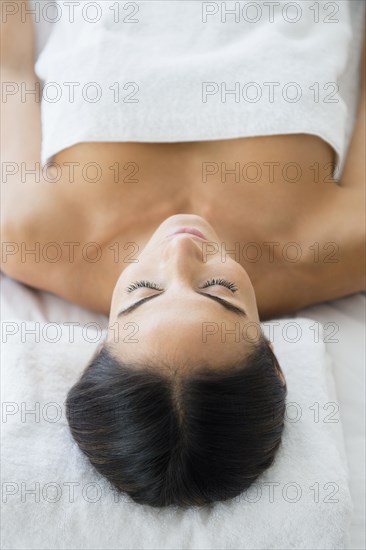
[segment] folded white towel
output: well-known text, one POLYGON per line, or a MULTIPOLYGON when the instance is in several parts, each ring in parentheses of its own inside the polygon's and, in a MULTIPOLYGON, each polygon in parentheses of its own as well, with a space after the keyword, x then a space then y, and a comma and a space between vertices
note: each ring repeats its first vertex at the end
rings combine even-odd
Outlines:
POLYGON ((114 0, 103 0, 87 10, 83 3, 58 0, 54 15, 42 8, 42 3, 35 1, 34 9, 41 24, 54 19, 52 34, 37 59, 35 70, 44 85, 41 104, 42 118, 42 165, 52 160, 56 153, 79 142, 131 141, 162 142, 216 140, 245 137, 306 133, 319 136, 335 150, 338 165, 334 175, 338 177, 342 172, 357 107, 359 62, 363 38, 364 2, 319 0, 315 2, 255 2, 143 1, 126 3, 114 0), (75 4, 71 19, 69 4, 75 4))
POLYGON ((275 352, 286 376, 288 387, 287 421, 281 448, 275 462, 247 492, 227 503, 218 503, 203 510, 193 509, 185 510, 155 509, 133 503, 127 496, 118 497, 107 482, 91 466, 71 438, 64 412, 64 402, 67 391, 78 378, 97 345, 98 335, 91 327, 73 327, 74 337, 70 342, 70 326, 18 321, 3 323, 2 400, 2 451, 3 547, 9 549, 231 549, 344 549, 352 508, 347 479, 347 470, 338 450, 330 421, 340 421, 336 404, 329 404, 326 382, 326 358, 321 326, 311 320, 297 318, 296 320, 284 319, 263 325, 265 333, 273 338, 275 352), (25 333, 35 328, 35 335, 25 333))

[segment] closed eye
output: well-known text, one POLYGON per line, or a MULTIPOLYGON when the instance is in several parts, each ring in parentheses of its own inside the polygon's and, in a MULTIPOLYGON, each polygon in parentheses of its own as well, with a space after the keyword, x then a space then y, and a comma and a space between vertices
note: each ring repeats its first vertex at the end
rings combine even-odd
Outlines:
MULTIPOLYGON (((213 286, 223 286, 227 288, 233 292, 237 292, 238 289, 234 283, 225 279, 221 278, 212 278, 208 280, 202 285, 198 288, 202 289, 207 288, 213 286)), ((136 281, 132 283, 126 288, 126 292, 130 293, 139 288, 144 287, 160 291, 164 290, 160 286, 153 282, 146 280, 139 280, 141 281, 136 281)))
POLYGON ((149 288, 156 290, 162 291, 163 290, 160 286, 155 283, 145 280, 139 280, 141 281, 136 281, 132 283, 126 288, 126 293, 130 293, 137 289, 138 288, 144 287, 149 288))
MULTIPOLYGON (((208 299, 215 301, 226 309, 242 317, 247 317, 246 311, 241 308, 218 296, 207 294, 209 293, 197 292, 200 295, 208 299)), ((120 311, 117 315, 117 317, 123 316, 127 315, 132 312, 139 308, 144 304, 152 300, 158 299, 165 292, 160 292, 147 297, 143 298, 135 303, 120 311)))
POLYGON ((235 284, 230 281, 227 280, 222 278, 213 278, 209 280, 204 284, 204 285, 200 287, 201 289, 209 287, 218 285, 219 286, 223 286, 227 288, 233 292, 237 292, 238 289, 235 284))

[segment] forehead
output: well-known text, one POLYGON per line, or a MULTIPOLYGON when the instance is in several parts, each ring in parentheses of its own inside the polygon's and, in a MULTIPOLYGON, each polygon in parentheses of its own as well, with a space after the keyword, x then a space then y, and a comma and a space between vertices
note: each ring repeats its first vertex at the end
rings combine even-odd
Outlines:
POLYGON ((114 325, 108 339, 116 354, 121 354, 125 359, 138 360, 146 358, 147 362, 153 358, 180 364, 205 362, 217 366, 231 361, 236 362, 245 356, 259 338, 259 327, 255 324, 240 318, 229 312, 221 312, 219 305, 213 303, 215 315, 208 315, 208 310, 204 311, 197 308, 187 308, 181 311, 159 308, 155 308, 153 315, 147 304, 143 315, 135 318, 133 313, 127 318, 119 319, 114 325))

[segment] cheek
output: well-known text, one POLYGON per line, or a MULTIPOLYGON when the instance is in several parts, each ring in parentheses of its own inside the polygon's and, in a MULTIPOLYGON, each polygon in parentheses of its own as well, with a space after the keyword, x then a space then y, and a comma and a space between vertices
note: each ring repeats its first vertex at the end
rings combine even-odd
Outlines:
POLYGON ((236 272, 237 276, 238 284, 239 282, 242 289, 242 294, 247 305, 250 309, 252 316, 259 319, 256 300, 256 297, 253 285, 247 273, 244 269, 240 269, 240 272, 236 272))
POLYGON ((233 260, 230 266, 230 274, 233 280, 238 283, 245 293, 253 292, 253 286, 248 274, 246 270, 239 264, 233 260))
POLYGON ((141 269, 142 266, 140 262, 134 262, 136 263, 131 263, 126 266, 117 281, 114 288, 112 296, 110 318, 115 318, 118 311, 121 307, 125 298, 127 297, 125 290, 131 283, 132 281, 146 278, 141 269))
POLYGON ((111 304, 110 317, 110 323, 111 319, 115 318, 117 314, 117 310, 121 307, 123 300, 124 290, 127 285, 125 276, 125 272, 118 279, 113 291, 111 304))
POLYGON ((121 336, 121 323, 118 323, 115 318, 111 319, 110 319, 108 332, 107 337, 107 343, 113 346, 117 344, 122 341, 121 336))
POLYGON ((123 271, 117 281, 113 293, 113 298, 118 296, 122 296, 126 287, 134 280, 141 278, 139 275, 139 262, 134 262, 136 263, 131 263, 124 267, 123 271))
POLYGON ((246 293, 248 296, 252 296, 255 300, 255 297, 254 288, 251 280, 247 272, 243 269, 242 275, 243 283, 243 289, 244 287, 246 293))

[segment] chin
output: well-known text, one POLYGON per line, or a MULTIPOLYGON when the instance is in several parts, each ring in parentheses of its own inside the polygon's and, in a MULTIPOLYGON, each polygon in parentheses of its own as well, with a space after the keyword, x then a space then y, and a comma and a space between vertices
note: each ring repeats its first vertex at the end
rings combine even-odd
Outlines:
POLYGON ((173 222, 182 223, 188 223, 193 224, 194 222, 199 223, 203 223, 207 224, 208 223, 206 219, 201 216, 194 214, 177 214, 170 216, 162 223, 169 223, 173 222))

